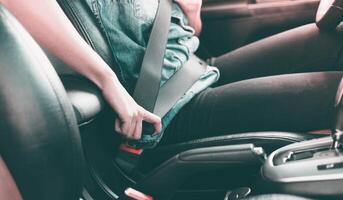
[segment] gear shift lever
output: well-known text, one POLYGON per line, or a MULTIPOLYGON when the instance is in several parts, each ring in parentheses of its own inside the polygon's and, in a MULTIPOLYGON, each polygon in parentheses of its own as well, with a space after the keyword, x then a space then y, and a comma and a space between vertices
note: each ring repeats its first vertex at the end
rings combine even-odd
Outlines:
POLYGON ((343 150, 343 100, 342 102, 343 94, 343 77, 342 79, 337 90, 334 107, 336 116, 335 121, 334 127, 332 129, 332 135, 333 141, 332 148, 335 149, 343 150))

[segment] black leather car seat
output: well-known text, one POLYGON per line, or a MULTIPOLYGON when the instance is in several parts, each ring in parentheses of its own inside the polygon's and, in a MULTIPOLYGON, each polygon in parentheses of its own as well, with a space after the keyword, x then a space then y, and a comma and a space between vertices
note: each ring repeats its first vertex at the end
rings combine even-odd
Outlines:
POLYGON ((0 37, 1 41, 0 52, 0 154, 10 171, 24 200, 61 200, 78 199, 82 188, 83 160, 83 154, 76 119, 66 93, 61 82, 46 56, 22 26, 0 5, 0 37))
MULTIPOLYGON (((249 143, 253 143, 265 147, 267 151, 271 151, 282 146, 292 143, 317 137, 310 134, 302 133, 269 132, 264 132, 262 133, 258 133, 238 134, 202 139, 186 142, 185 143, 158 147, 145 153, 144 159, 148 160, 146 168, 150 168, 159 164, 175 155, 179 152, 195 148, 232 144, 249 143)), ((116 63, 109 44, 106 37, 93 13, 84 0, 58 0, 59 4, 75 27, 88 44, 96 51, 115 72, 117 72, 115 65, 116 63)))

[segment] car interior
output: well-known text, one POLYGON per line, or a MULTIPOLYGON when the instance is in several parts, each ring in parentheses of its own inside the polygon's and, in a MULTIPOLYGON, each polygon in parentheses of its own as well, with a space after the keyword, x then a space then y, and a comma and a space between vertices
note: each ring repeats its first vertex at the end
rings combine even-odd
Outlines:
MULTIPOLYGON (((41 48, 13 16, 4 7, 0 5, 0 138, 0 177, 5 181, 0 186, 5 192, 4 197, 0 188, 0 199, 15 199, 13 193, 25 200, 67 200, 71 199, 94 200, 130 199, 143 200, 172 200, 209 199, 214 200, 253 199, 265 200, 284 199, 339 199, 343 194, 343 156, 340 149, 342 140, 343 121, 340 117, 343 83, 338 89, 336 101, 337 119, 334 131, 327 130, 318 132, 281 132, 277 131, 238 133, 190 141, 169 145, 161 145, 143 152, 121 149, 122 138, 112 130, 115 114, 106 103, 97 87, 84 77, 70 70, 67 65, 41 48), (118 162, 118 155, 122 153, 127 154, 125 158, 137 161, 133 170, 128 162, 118 162)), ((238 48, 255 41, 292 28, 315 22, 319 0, 203 0, 202 16, 204 28, 200 38, 201 45, 197 55, 204 60, 238 48)), ((85 41, 116 71, 114 58, 106 37, 90 9, 83 0, 58 0, 59 5, 85 41)), ((339 0, 332 2, 322 15, 317 15, 317 24, 327 31, 336 27, 341 20, 342 10, 339 0)))

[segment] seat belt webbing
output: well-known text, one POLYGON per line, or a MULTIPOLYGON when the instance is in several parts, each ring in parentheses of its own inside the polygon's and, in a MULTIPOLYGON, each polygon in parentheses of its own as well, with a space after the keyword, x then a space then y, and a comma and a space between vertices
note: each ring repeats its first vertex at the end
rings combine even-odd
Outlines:
POLYGON ((171 20, 172 0, 159 0, 159 4, 157 12, 150 36, 145 54, 143 60, 141 69, 139 77, 137 81, 136 86, 134 90, 133 97, 138 104, 147 110, 153 113, 155 108, 156 101, 158 96, 162 74, 162 70, 165 52, 167 43, 171 20))

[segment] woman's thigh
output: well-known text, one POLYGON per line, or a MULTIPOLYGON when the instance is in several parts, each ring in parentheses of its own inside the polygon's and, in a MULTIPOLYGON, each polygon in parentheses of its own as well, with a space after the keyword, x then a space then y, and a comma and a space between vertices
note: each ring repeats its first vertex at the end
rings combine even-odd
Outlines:
POLYGON ((306 72, 339 70, 342 69, 343 61, 342 51, 343 43, 343 25, 339 26, 336 31, 328 32, 323 32, 319 31, 315 24, 309 24, 267 38, 243 47, 224 55, 214 59, 214 65, 218 67, 221 73, 221 77, 218 84, 221 85, 233 82, 252 78, 283 74, 306 72))
POLYGON ((318 72, 314 73, 305 73, 273 76, 247 80, 207 89, 198 95, 180 111, 166 130, 162 143, 175 143, 198 138, 203 138, 220 135, 254 131, 304 131, 322 129, 330 127, 332 121, 333 103, 337 87, 342 76, 343 72, 318 72))

